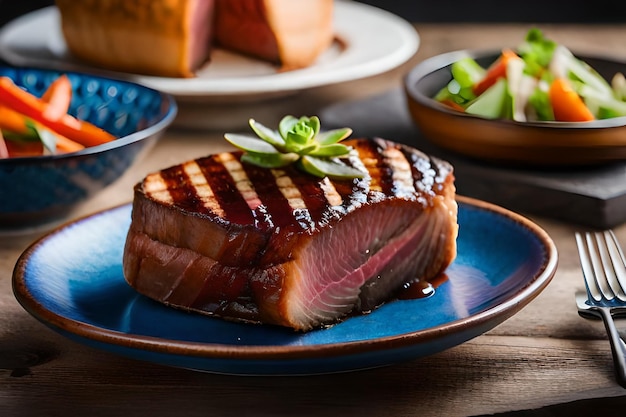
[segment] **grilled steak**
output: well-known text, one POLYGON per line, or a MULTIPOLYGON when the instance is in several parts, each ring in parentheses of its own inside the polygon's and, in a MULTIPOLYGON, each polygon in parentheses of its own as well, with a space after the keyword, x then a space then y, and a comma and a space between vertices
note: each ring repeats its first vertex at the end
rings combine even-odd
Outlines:
POLYGON ((368 173, 363 179, 341 180, 319 179, 294 168, 266 169, 240 163, 240 152, 217 154, 183 163, 149 175, 135 187, 131 224, 125 247, 123 264, 126 281, 139 292, 168 305, 235 320, 275 324, 305 330, 337 322, 350 313, 368 312, 391 298, 410 280, 434 280, 456 257, 457 209, 452 167, 448 163, 428 156, 412 148, 382 139, 354 139, 343 142, 356 150, 359 157, 351 157, 350 163, 363 165, 368 173))

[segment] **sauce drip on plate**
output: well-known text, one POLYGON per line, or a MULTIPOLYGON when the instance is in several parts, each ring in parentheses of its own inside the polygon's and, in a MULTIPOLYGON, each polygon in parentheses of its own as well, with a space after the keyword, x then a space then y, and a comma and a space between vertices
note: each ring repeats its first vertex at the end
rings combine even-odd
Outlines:
POLYGON ((429 282, 418 278, 406 283, 399 292, 396 299, 402 300, 406 300, 424 298, 434 295, 437 287, 449 279, 446 273, 442 273, 429 282))

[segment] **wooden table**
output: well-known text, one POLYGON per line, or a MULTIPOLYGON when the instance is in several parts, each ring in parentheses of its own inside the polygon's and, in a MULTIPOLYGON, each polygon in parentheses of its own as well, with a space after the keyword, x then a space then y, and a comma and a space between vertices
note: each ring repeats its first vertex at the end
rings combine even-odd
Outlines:
MULTIPOLYGON (((553 415, 583 415, 583 410, 593 409, 606 415, 622 415, 626 409, 626 391, 614 382, 610 349, 602 324, 578 318, 574 302, 574 291, 583 285, 573 235, 576 226, 551 219, 531 217, 553 237, 560 254, 559 268, 552 282, 544 292, 519 313, 493 330, 466 343, 435 355, 395 366, 351 373, 305 377, 236 377, 195 372, 131 360, 83 346, 57 335, 26 313, 14 299, 11 288, 12 269, 20 253, 46 230, 26 234, 0 237, 0 416, 112 415, 117 416, 213 415, 228 416, 312 415, 376 416, 466 416, 536 408, 589 399, 569 406, 557 406, 553 415)), ((417 25, 422 42, 419 52, 410 62, 398 69, 378 77, 307 91, 297 96, 298 103, 307 103, 309 114, 337 100, 365 97, 398 86, 404 73, 419 60, 438 53, 466 47, 483 48, 516 45, 528 29, 527 25, 417 25)), ((130 201, 132 185, 148 172, 191 158, 228 148, 219 133, 191 131, 175 128, 167 132, 155 149, 119 181, 71 216, 76 217, 130 201)), ((626 59, 626 26, 544 26, 544 30, 576 50, 610 54, 626 59)), ((626 244, 626 225, 617 229, 618 236, 626 244)))

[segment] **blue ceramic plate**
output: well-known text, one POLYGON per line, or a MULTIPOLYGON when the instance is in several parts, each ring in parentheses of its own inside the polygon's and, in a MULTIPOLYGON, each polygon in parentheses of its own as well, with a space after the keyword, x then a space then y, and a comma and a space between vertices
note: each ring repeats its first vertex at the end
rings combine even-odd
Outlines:
POLYGON ((535 224, 516 214, 485 202, 459 197, 459 219, 458 256, 447 272, 448 279, 428 298, 391 301, 370 314, 351 318, 330 328, 303 333, 273 326, 241 324, 184 312, 160 304, 138 294, 126 284, 122 274, 122 254, 132 206, 126 205, 92 215, 59 228, 35 242, 22 254, 14 270, 13 287, 17 299, 28 312, 51 328, 76 341, 126 356, 167 365, 228 374, 308 374, 347 371, 387 365, 435 353, 462 343, 485 332, 510 317, 537 296, 553 277, 557 264, 557 251, 550 237, 535 224))

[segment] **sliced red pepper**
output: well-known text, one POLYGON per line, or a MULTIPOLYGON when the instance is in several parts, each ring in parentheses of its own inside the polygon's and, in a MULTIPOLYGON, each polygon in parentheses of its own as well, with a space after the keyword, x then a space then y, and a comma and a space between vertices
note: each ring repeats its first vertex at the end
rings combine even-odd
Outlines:
POLYGON ((496 82, 499 78, 506 77, 506 73, 508 62, 512 59, 520 59, 520 57, 513 51, 509 49, 504 49, 498 59, 488 68, 486 73, 482 80, 477 83, 473 88, 473 90, 476 95, 480 95, 496 82))

